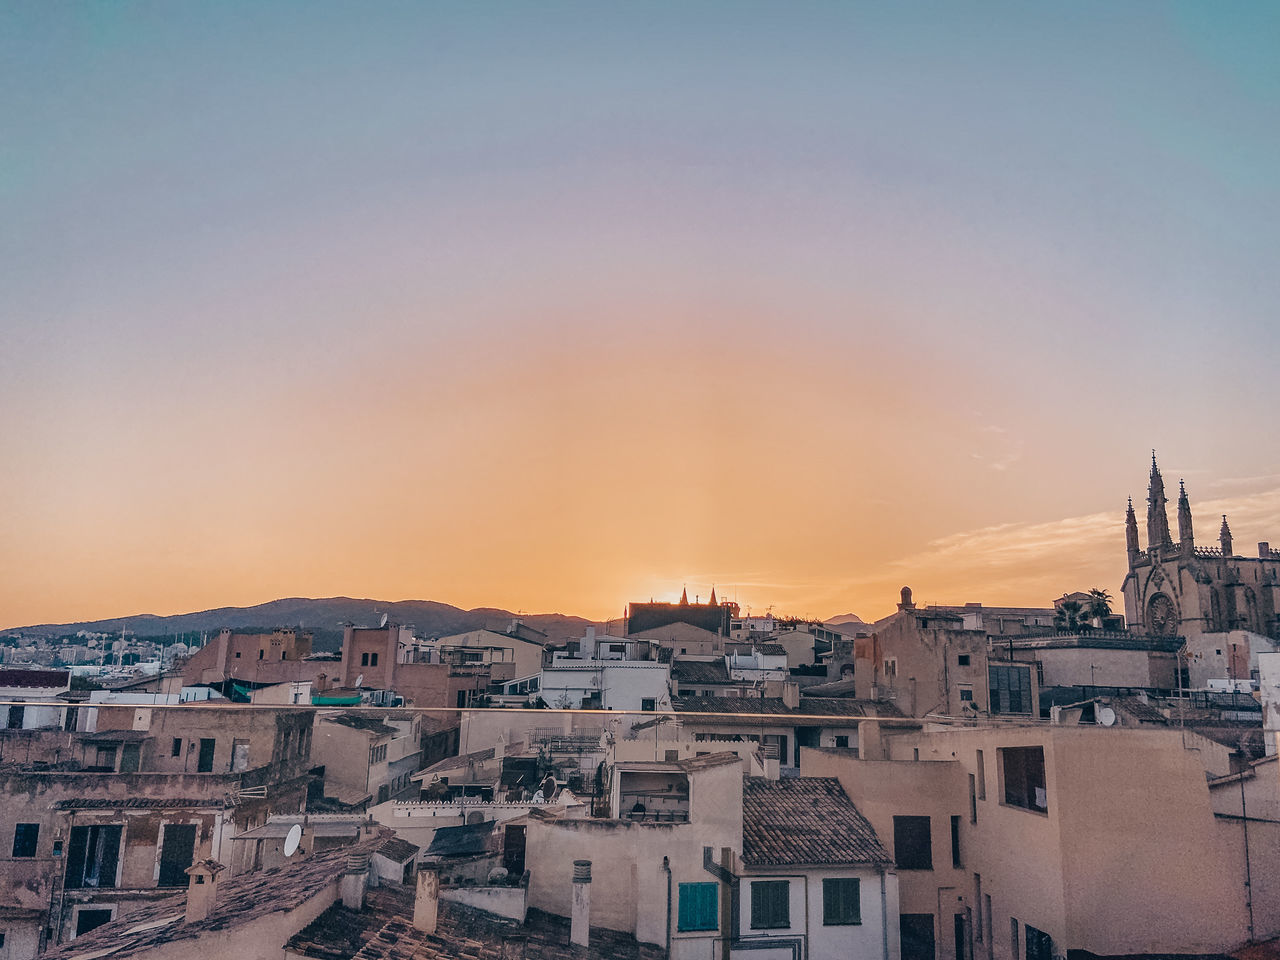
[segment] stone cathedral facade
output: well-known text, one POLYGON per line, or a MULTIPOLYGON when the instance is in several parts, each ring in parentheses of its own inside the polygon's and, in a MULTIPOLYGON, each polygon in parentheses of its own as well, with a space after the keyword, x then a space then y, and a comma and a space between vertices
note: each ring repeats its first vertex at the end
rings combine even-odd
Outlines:
POLYGON ((1195 638, 1202 635, 1243 631, 1280 640, 1280 551, 1273 553, 1267 543, 1258 543, 1258 557, 1236 555, 1227 518, 1223 515, 1216 545, 1200 545, 1195 541, 1190 503, 1183 482, 1179 484, 1177 508, 1178 539, 1171 537, 1163 479, 1153 452, 1147 503, 1147 534, 1145 550, 1140 544, 1137 518, 1130 498, 1126 516, 1128 571, 1122 587, 1126 620, 1131 631, 1159 636, 1195 638))

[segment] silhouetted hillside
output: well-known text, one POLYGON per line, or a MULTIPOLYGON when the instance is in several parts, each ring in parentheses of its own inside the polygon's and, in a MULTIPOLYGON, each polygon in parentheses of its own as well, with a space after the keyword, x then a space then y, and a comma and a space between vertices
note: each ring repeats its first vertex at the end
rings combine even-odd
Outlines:
MULTIPOLYGON (((141 637, 160 637, 196 633, 212 634, 225 627, 240 630, 300 627, 315 633, 317 649, 337 649, 336 639, 340 639, 344 622, 351 622, 359 626, 376 626, 384 613, 393 622, 413 625, 420 636, 439 636, 482 628, 505 629, 517 614, 497 608, 462 609, 448 604, 425 600, 387 601, 339 597, 323 599, 287 598, 247 607, 227 607, 170 616, 146 614, 93 621, 13 627, 3 632, 55 638, 83 630, 101 633, 119 633, 122 629, 141 637)), ((529 626, 546 633, 551 641, 582 636, 590 620, 563 614, 530 614, 517 617, 529 626)))

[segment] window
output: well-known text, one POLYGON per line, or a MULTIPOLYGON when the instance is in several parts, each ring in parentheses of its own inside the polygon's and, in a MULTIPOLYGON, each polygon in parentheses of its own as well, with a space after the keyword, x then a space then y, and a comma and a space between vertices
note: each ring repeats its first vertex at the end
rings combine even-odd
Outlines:
POLYGON ((664 758, 666 762, 675 762, 680 759, 678 750, 664 750, 664 758))
POLYGON ((13 858, 30 858, 36 856, 39 828, 39 823, 17 823, 15 830, 12 854, 13 858))
POLYGON ((966 654, 962 654, 958 656, 958 666, 970 666, 970 655, 966 654))
POLYGON ((847 925, 860 924, 860 881, 856 878, 823 879, 823 924, 828 926, 833 925, 847 925))
POLYGON ((1031 697, 1030 666, 1021 666, 998 665, 989 667, 990 709, 993 714, 1006 714, 1011 713, 1028 714, 1032 712, 1031 697))
POLYGON ((886 658, 884 661, 884 675, 887 680, 893 680, 896 676, 896 670, 897 662, 896 658, 886 658))
POLYGON ((836 748, 848 748, 849 744, 849 739, 847 735, 838 735, 834 737, 834 744, 836 748))
POLYGON ((1047 798, 1043 747, 1003 748, 999 750, 1004 784, 1004 802, 1008 805, 1039 812, 1047 813, 1047 798))
POLYGON ((163 829, 160 853, 159 873, 157 879, 159 887, 173 887, 186 886, 189 880, 185 872, 193 863, 197 828, 196 824, 166 824, 163 829))
POLYGON ((372 747, 370 753, 370 765, 384 761, 386 757, 387 748, 385 744, 372 747))
POLYGON ((903 869, 933 870, 931 846, 931 825, 929 816, 895 816, 893 820, 894 826, 894 849, 897 868, 903 869))
POLYGON ((370 658, 369 662, 371 666, 377 666, 378 662, 378 653, 374 652, 370 654, 370 658))
POLYGON ((1019 956, 1019 931, 1017 919, 1010 917, 1011 946, 1011 956, 1016 960, 1019 956))
POLYGON ((651 712, 655 710, 655 698, 642 698, 641 710, 647 712, 651 712))
POLYGON ((985 801, 986 795, 985 760, 983 750, 976 750, 977 780, 977 798, 985 801))
POLYGON ((1026 960, 1052 960, 1053 953, 1051 936, 1027 924, 1023 924, 1023 928, 1025 944, 1026 960))
POLYGON ((983 938, 983 919, 982 908, 983 904, 982 883, 980 874, 974 873, 973 877, 975 893, 976 917, 976 923, 974 926, 974 934, 975 940, 981 942, 983 938))
POLYGON ((977 823, 977 797, 975 776, 969 773, 968 778, 969 793, 970 819, 971 823, 977 823))
POLYGON ((64 843, 63 839, 54 839, 52 846, 52 855, 55 857, 61 857, 63 853, 64 843))
POLYGON ((241 658, 241 652, 237 651, 234 655, 234 658, 239 659, 241 658))
POLYGON ((963 866, 961 854, 960 831, 960 826, 961 818, 954 815, 950 817, 951 833, 951 844, 953 867, 958 869, 963 866))
POLYGON ((67 861, 65 887, 69 889, 91 887, 108 888, 115 887, 122 827, 116 823, 105 825, 75 826, 71 828, 70 845, 67 861))
POLYGON ((974 699, 972 686, 966 686, 959 687, 959 698, 961 702, 967 702, 972 703, 974 699))
POLYGON ((679 898, 677 931, 711 931, 718 930, 719 884, 715 882, 679 883, 679 898))
POLYGON ((171 744, 171 756, 176 758, 181 756, 182 748, 182 738, 174 737, 171 744))
POLYGON ((361 666, 369 666, 369 652, 361 653, 361 666))
POLYGON ((197 772, 213 772, 214 756, 216 741, 214 738, 201 738, 199 742, 199 750, 197 766, 197 772))
POLYGON ((260 649, 258 658, 259 660, 263 660, 264 659, 265 651, 262 649, 260 649))
POLYGON ((783 880, 771 880, 751 882, 751 929, 774 929, 790 927, 789 910, 789 881, 783 880))
POLYGON ((81 908, 76 915, 75 936, 80 936, 93 930, 111 921, 113 912, 112 908, 81 908))
POLYGON ((108 769, 114 772, 117 752, 115 745, 110 746, 100 746, 96 748, 95 761, 94 766, 108 769))

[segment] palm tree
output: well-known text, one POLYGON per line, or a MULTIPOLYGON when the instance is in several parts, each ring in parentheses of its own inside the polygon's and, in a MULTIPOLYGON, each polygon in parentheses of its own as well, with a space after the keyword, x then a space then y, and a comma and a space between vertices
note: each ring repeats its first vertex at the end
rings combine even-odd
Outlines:
POLYGON ((1077 632, 1085 626, 1087 619, 1085 607, 1079 601, 1073 600, 1065 600, 1058 606, 1054 620, 1054 625, 1058 630, 1070 632, 1077 632))
POLYGON ((1100 627, 1107 617, 1111 616, 1112 612, 1111 604, 1112 598, 1108 591, 1102 588, 1094 587, 1089 592, 1089 599, 1085 602, 1085 607, 1088 618, 1096 621, 1100 627))

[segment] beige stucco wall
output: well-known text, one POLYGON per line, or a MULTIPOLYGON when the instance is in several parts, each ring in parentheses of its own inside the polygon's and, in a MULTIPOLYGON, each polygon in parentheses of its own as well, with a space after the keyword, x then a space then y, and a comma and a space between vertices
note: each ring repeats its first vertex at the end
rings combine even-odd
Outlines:
POLYGON ((530 872, 529 905, 562 916, 570 916, 573 860, 584 859, 593 861, 591 924, 634 934, 640 941, 665 945, 668 924, 667 875, 662 866, 666 856, 671 872, 672 903, 670 920, 673 940, 708 939, 708 933, 682 934, 675 931, 676 894, 680 882, 707 882, 714 879, 702 866, 703 847, 711 847, 718 861, 722 847, 730 847, 736 859, 741 853, 741 764, 727 764, 690 774, 690 822, 685 824, 643 824, 619 820, 530 820, 527 838, 526 865, 530 872))
POLYGON ((893 816, 926 816, 930 818, 933 870, 896 870, 899 910, 903 913, 934 915, 938 956, 954 956, 953 913, 965 911, 969 881, 965 868, 953 869, 951 847, 951 816, 961 816, 961 841, 962 857, 972 839, 967 836, 967 776, 959 763, 953 761, 908 763, 889 761, 857 760, 848 751, 802 748, 801 764, 806 776, 836 777, 857 808, 868 819, 891 856, 895 855, 893 816))
POLYGON ((1199 755, 1183 747, 1178 731, 1142 728, 1054 727, 1028 725, 961 729, 903 739, 917 744, 921 758, 955 759, 967 773, 977 773, 977 750, 983 750, 987 796, 977 802, 978 816, 965 832, 966 870, 982 875, 983 893, 992 896, 995 956, 1007 956, 1010 916, 1048 932, 1060 949, 1083 949, 1102 954, 1161 952, 1214 952, 1232 948, 1244 939, 1245 923, 1241 868, 1220 845, 1199 755), (1044 814, 1003 804, 999 749, 1036 744, 1044 748, 1048 812, 1044 814))

